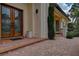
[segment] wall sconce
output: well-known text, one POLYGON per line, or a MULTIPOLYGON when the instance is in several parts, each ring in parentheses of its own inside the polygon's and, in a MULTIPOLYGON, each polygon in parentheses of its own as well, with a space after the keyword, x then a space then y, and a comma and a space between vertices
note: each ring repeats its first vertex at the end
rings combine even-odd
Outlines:
POLYGON ((38 9, 37 8, 35 12, 36 12, 37 15, 38 13, 38 9))

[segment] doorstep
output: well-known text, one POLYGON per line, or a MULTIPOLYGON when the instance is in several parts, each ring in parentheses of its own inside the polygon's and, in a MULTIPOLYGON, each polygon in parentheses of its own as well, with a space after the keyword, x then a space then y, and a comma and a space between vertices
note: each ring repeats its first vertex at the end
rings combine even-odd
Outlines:
POLYGON ((0 44, 0 53, 4 53, 12 50, 26 46, 28 46, 39 42, 47 40, 48 39, 31 39, 23 38, 25 39, 17 40, 13 41, 8 43, 0 44))

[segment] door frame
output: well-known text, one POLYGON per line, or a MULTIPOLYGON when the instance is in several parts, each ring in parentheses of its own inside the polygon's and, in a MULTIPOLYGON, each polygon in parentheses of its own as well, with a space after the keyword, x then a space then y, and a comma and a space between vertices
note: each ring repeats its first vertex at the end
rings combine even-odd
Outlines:
POLYGON ((55 23, 56 27, 55 26, 56 29, 56 33, 59 33, 60 31, 60 20, 55 20, 56 22, 55 21, 56 25, 55 23))
MULTIPOLYGON (((3 3, 0 3, 1 7, 1 13, 2 11, 2 5, 5 6, 7 6, 14 9, 21 11, 22 16, 20 22, 21 22, 20 26, 21 32, 21 36, 23 36, 23 10, 19 8, 17 8, 13 6, 3 3)), ((1 34, 1 38, 4 38, 2 36, 2 32, 1 34)), ((1 23, 1 29, 2 27, 2 21, 1 23)), ((2 15, 0 19, 1 21, 2 17, 2 15)), ((14 37, 16 37, 15 35, 14 37)), ((13 37, 13 36, 12 35, 12 37, 13 37)))

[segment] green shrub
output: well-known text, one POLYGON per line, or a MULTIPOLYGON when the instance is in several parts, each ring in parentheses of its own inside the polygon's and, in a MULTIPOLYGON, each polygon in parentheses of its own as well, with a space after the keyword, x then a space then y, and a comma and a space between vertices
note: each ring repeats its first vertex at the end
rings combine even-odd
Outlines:
POLYGON ((54 8, 53 7, 49 7, 48 20, 48 38, 52 40, 53 38, 54 40, 54 34, 55 36, 54 29, 54 8))
POLYGON ((67 36, 65 37, 69 38, 73 38, 74 36, 74 28, 73 23, 68 23, 68 29, 67 36))
POLYGON ((79 37, 79 32, 75 31, 74 32, 74 37, 79 37))
POLYGON ((68 33, 67 31, 67 38, 72 39, 74 36, 74 32, 73 31, 69 31, 68 33))
POLYGON ((68 31, 73 31, 74 29, 73 23, 68 23, 68 31))

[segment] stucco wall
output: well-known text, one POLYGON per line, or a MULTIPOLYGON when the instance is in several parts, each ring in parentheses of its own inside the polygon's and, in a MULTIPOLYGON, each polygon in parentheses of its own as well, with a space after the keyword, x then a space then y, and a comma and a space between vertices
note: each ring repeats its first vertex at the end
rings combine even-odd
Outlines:
POLYGON ((41 29, 40 25, 41 27, 41 4, 37 3, 36 4, 32 4, 32 13, 33 25, 33 37, 40 37, 41 29), (36 15, 36 9, 38 9, 38 13, 36 15))
POLYGON ((31 11, 32 13, 31 9, 32 10, 31 4, 19 3, 9 3, 7 4, 18 8, 19 8, 23 10, 23 37, 26 33, 26 31, 30 30, 30 29, 32 22, 32 16, 31 11))
POLYGON ((28 8, 28 21, 27 19, 28 23, 28 31, 32 31, 32 4, 26 4, 28 5, 27 10, 28 8))
POLYGON ((41 3, 39 4, 33 4, 32 7, 33 5, 32 9, 33 7, 32 11, 33 9, 33 15, 32 13, 33 17, 33 36, 36 37, 44 38, 48 38, 48 26, 47 22, 48 12, 48 5, 50 5, 45 3, 41 3), (36 9, 38 9, 38 14, 35 13, 36 9))

